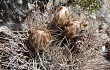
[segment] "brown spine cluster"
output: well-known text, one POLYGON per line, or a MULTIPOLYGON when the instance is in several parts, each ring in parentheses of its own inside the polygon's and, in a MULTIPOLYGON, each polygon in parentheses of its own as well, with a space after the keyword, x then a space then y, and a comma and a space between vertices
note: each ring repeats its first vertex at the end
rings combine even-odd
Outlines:
POLYGON ((65 34, 68 38, 72 38, 78 35, 81 31, 85 30, 86 24, 85 24, 82 22, 75 20, 71 20, 69 21, 67 26, 65 26, 64 30, 65 34))
POLYGON ((50 41, 51 41, 52 37, 48 30, 47 29, 43 30, 44 29, 40 29, 34 30, 36 29, 30 29, 29 32, 29 39, 28 37, 30 44, 31 42, 31 44, 35 49, 37 51, 43 50, 43 51, 48 48, 47 46, 50 41))
POLYGON ((69 21, 70 17, 69 13, 70 15, 69 10, 67 7, 59 6, 61 7, 58 7, 54 17, 54 20, 57 26, 58 25, 60 27, 67 25, 68 19, 69 21))

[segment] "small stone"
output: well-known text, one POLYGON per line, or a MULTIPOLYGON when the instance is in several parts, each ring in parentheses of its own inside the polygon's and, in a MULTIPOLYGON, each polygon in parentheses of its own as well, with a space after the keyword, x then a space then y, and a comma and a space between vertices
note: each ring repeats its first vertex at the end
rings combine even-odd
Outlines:
POLYGON ((108 27, 109 26, 105 23, 102 24, 102 29, 107 29, 108 27))
POLYGON ((93 13, 91 15, 90 13, 90 17, 93 19, 96 19, 96 15, 97 14, 93 13))
POLYGON ((107 52, 107 50, 105 46, 102 46, 101 51, 102 52, 107 52))
POLYGON ((18 3, 22 5, 23 1, 22 0, 18 0, 18 3))
POLYGON ((0 19, 0 22, 2 22, 4 21, 0 19))

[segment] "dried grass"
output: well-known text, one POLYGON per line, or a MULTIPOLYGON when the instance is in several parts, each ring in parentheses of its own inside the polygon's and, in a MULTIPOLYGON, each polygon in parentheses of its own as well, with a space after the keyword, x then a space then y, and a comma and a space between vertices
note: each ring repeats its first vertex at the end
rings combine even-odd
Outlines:
POLYGON ((110 69, 109 67, 110 63, 103 58, 105 57, 102 57, 101 52, 98 50, 96 50, 98 46, 102 46, 103 40, 102 40, 97 36, 96 35, 97 32, 95 31, 99 28, 95 25, 98 25, 98 23, 93 23, 96 21, 89 18, 83 18, 87 20, 86 22, 89 22, 87 32, 84 33, 84 34, 73 39, 70 39, 66 38, 63 32, 63 30, 56 26, 55 27, 54 23, 50 21, 52 21, 53 17, 53 14, 48 14, 50 13, 46 12, 43 14, 38 14, 41 12, 37 11, 33 11, 33 14, 32 14, 24 21, 28 23, 25 24, 28 24, 29 28, 33 28, 32 27, 36 28, 40 26, 44 26, 47 28, 49 27, 51 33, 54 38, 48 51, 43 53, 41 56, 40 53, 36 53, 34 49, 34 52, 32 48, 29 44, 26 44, 25 42, 29 35, 28 35, 27 31, 12 31, 12 32, 14 35, 14 37, 10 35, 7 36, 6 34, 0 34, 0 66, 6 70, 108 70, 110 69), (50 25, 53 23, 53 26, 50 25), (50 26, 48 26, 49 24, 50 26))

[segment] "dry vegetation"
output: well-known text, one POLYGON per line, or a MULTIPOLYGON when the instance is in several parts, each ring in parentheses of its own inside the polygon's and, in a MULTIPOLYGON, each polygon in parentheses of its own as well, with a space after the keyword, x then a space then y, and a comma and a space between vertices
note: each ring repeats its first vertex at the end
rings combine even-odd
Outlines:
MULTIPOLYGON (((110 25, 103 24, 104 22, 101 18, 97 17, 96 19, 92 18, 91 19, 90 13, 89 13, 81 8, 78 7, 80 6, 74 6, 72 5, 68 6, 69 10, 71 14, 68 14, 72 17, 69 20, 69 24, 71 19, 72 24, 72 26, 75 26, 73 25, 75 21, 76 20, 81 21, 86 24, 87 24, 87 28, 86 29, 83 33, 79 33, 81 30, 74 36, 72 36, 72 38, 67 37, 65 34, 69 34, 68 32, 66 33, 65 32, 65 25, 63 25, 64 27, 61 27, 57 25, 55 21, 53 21, 56 11, 53 12, 53 9, 50 7, 55 7, 52 5, 53 6, 48 5, 49 7, 45 11, 43 14, 39 9, 39 8, 32 10, 28 14, 25 19, 26 20, 21 21, 20 22, 18 18, 19 23, 13 22, 12 23, 16 24, 20 24, 20 27, 23 23, 27 28, 26 29, 18 30, 11 29, 5 26, 1 26, 0 29, 0 70, 109 70, 110 68, 109 57, 106 57, 106 54, 107 53, 102 53, 101 50, 102 46, 106 46, 105 43, 110 41, 109 36, 110 38, 110 28, 108 28, 110 25), (46 28, 46 29, 48 33, 49 31, 52 36, 52 37, 49 41, 44 44, 43 44, 44 48, 45 46, 49 48, 47 49, 44 50, 46 51, 38 51, 39 47, 42 46, 42 43, 49 38, 44 38, 49 35, 47 34, 46 33, 44 29, 42 34, 41 35, 37 30, 39 29, 40 26, 41 30, 42 32, 42 28, 46 28), (42 40, 43 42, 39 44, 35 43, 35 45, 32 43, 36 42, 41 42, 42 40), (35 31, 28 32, 31 28, 32 30, 34 27, 35 31), (38 38, 36 37, 40 37, 40 34, 42 37, 43 38, 38 38), (30 37, 31 33, 34 37, 34 39, 31 35, 30 37), (105 55, 105 57, 102 56, 105 55), (31 38, 32 40, 29 39, 31 38)), ((74 29, 74 28, 75 27, 71 27, 71 30, 74 29)), ((69 18, 69 15, 68 18, 62 19, 64 20, 69 18)), ((70 28, 69 27, 69 26, 68 24, 66 27, 70 28)), ((9 19, 12 21, 13 21, 11 18, 9 19)), ((109 56, 109 54, 107 54, 107 56, 109 56)), ((6 23, 1 23, 3 24, 7 23, 5 22, 6 23)), ((73 31, 70 31, 70 32, 71 33, 73 31)), ((107 45, 108 47, 110 46, 108 45, 107 45)))

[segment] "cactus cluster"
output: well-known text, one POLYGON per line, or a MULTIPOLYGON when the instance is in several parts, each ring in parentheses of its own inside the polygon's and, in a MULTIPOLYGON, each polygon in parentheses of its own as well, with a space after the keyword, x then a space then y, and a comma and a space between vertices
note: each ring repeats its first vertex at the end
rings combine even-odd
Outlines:
MULTIPOLYGON (((72 20, 71 16, 70 18, 70 13, 68 7, 60 6, 56 9, 56 10, 53 20, 53 21, 55 25, 56 26, 62 29, 64 33, 63 33, 67 38, 71 39, 77 36, 78 36, 79 33, 83 30, 85 30, 86 26, 82 21, 76 20, 72 20)), ((43 50, 45 49, 43 48, 49 48, 47 47, 48 43, 52 40, 52 34, 50 34, 50 31, 46 28, 41 28, 39 29, 30 29, 29 32, 29 39, 28 37, 30 44, 31 42, 31 44, 35 49, 36 51, 43 50)))

